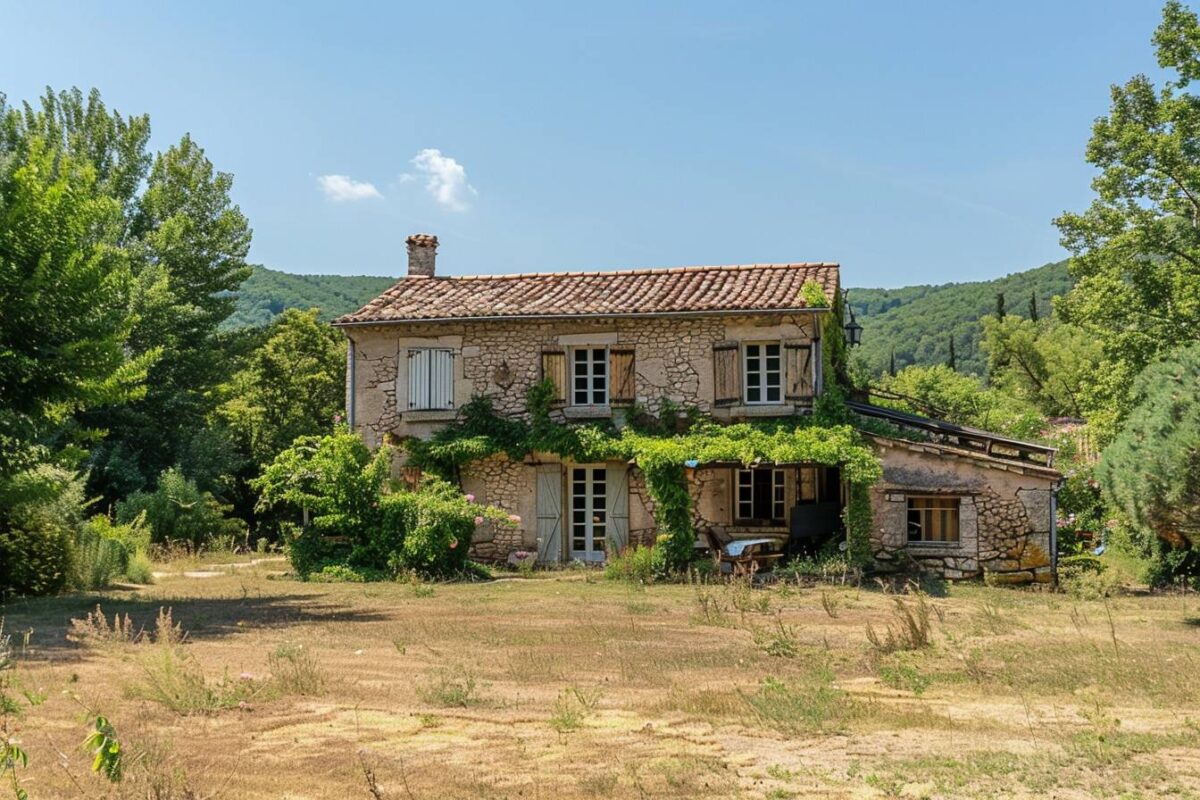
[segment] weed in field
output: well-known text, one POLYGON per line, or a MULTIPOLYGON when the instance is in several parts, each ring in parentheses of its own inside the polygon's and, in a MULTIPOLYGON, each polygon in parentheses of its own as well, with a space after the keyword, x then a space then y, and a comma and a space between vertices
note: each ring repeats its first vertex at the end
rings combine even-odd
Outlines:
POLYGON ((828 616, 836 619, 840 614, 841 600, 830 592, 823 589, 820 594, 822 607, 828 616))
POLYGON ((457 666, 452 668, 439 668, 424 685, 418 688, 418 694, 422 700, 428 703, 445 707, 468 707, 479 703, 480 699, 477 693, 478 681, 473 671, 463 666, 457 666))
POLYGON ((312 653, 302 645, 288 642, 280 645, 268 657, 268 664, 277 688, 283 693, 307 696, 319 695, 326 688, 328 681, 327 676, 312 653))
POLYGON ((260 682, 247 678, 232 680, 227 676, 212 684, 208 682, 199 666, 192 658, 175 647, 164 646, 156 648, 143 662, 143 679, 127 687, 127 696, 159 703, 182 716, 203 715, 245 704, 256 697, 263 688, 260 682))
POLYGON ((930 646, 932 633, 930 617, 932 608, 925 594, 919 592, 914 594, 914 600, 911 604, 899 596, 893 597, 892 619, 887 623, 884 633, 880 635, 869 622, 866 629, 867 639, 875 650, 884 654, 905 650, 918 650, 930 646))
POLYGON ((695 599, 698 609, 692 620, 697 624, 721 627, 727 627, 730 623, 725 611, 721 604, 716 592, 709 588, 697 585, 695 599))
POLYGON ((787 733, 808 733, 825 731, 843 722, 849 709, 849 700, 845 693, 835 685, 832 671, 825 665, 819 665, 800 678, 786 682, 773 677, 764 679, 754 694, 742 694, 743 698, 758 721, 772 728, 787 733))
POLYGON ((560 734, 565 733, 578 729, 583 723, 597 708, 601 693, 598 689, 584 689, 577 686, 573 686, 562 690, 556 700, 553 713, 550 719, 550 726, 560 734))
POLYGON ((734 607, 743 614, 754 612, 766 614, 770 609, 770 595, 765 592, 755 592, 748 581, 739 581, 734 585, 731 595, 731 600, 734 607))
POLYGON ((88 646, 131 644, 139 640, 142 632, 134 630, 133 624, 128 614, 123 617, 118 613, 114 614, 110 623, 98 603, 94 611, 89 612, 84 618, 74 618, 70 620, 70 625, 67 635, 68 640, 88 646))
POLYGON ((429 714, 428 713, 418 715, 418 721, 422 729, 432 729, 440 727, 442 725, 442 721, 440 717, 434 714, 429 714))
POLYGON ((1022 625, 1006 611, 1003 607, 991 600, 985 600, 979 607, 975 617, 976 629, 985 632, 995 635, 1001 635, 1010 633, 1022 625))
POLYGON ((155 623, 154 642, 159 645, 172 646, 182 643, 186 638, 186 634, 182 629, 182 624, 173 622, 172 609, 160 607, 155 623))
POLYGON ((793 658, 799 654, 799 646, 798 627, 785 624, 781 615, 776 617, 774 628, 766 628, 755 626, 752 630, 752 634, 756 647, 771 656, 785 658, 793 658))

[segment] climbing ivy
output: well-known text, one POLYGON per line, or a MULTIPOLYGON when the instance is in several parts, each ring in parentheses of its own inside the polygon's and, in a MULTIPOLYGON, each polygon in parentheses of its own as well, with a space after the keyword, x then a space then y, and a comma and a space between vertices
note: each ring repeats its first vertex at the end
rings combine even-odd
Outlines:
POLYGON ((674 425, 658 421, 645 422, 646 415, 619 431, 609 423, 570 424, 557 422, 550 416, 554 387, 546 381, 533 386, 527 396, 529 420, 498 415, 488 398, 477 397, 464 407, 458 421, 441 429, 431 439, 405 441, 412 464, 447 477, 457 477, 462 466, 503 452, 515 461, 537 451, 579 462, 626 460, 634 462, 643 472, 650 497, 654 502, 660 564, 676 570, 690 562, 694 547, 691 498, 686 473, 687 465, 717 462, 754 463, 811 463, 839 467, 850 488, 845 518, 851 561, 865 564, 870 558, 871 515, 868 488, 882 476, 879 460, 852 425, 837 383, 827 387, 812 415, 725 425, 702 419, 693 422, 682 432, 674 432, 674 425))

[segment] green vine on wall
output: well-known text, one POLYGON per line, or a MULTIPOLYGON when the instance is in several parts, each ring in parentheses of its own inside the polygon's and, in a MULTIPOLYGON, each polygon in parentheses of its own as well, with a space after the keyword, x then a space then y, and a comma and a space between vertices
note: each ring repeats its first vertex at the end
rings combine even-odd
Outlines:
POLYGON ((650 497, 654 501, 660 561, 671 570, 684 567, 693 557, 695 534, 685 465, 732 461, 748 466, 758 463, 810 463, 840 468, 850 490, 845 516, 849 558, 855 563, 867 563, 871 557, 869 488, 882 474, 878 458, 852 425, 837 383, 828 385, 812 415, 725 425, 708 420, 695 421, 684 432, 673 432, 674 425, 660 421, 638 423, 639 414, 621 431, 609 423, 570 424, 555 421, 551 415, 552 385, 546 381, 532 386, 527 396, 529 419, 505 417, 496 413, 488 397, 476 397, 462 409, 459 420, 439 430, 431 439, 404 442, 412 464, 446 477, 457 477, 463 465, 502 453, 517 461, 533 453, 546 453, 577 462, 631 460, 642 470, 650 497))

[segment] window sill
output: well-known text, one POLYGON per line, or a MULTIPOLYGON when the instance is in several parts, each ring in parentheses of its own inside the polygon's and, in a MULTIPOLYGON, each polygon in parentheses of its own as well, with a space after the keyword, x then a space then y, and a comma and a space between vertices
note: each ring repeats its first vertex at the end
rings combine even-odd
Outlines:
POLYGON ((610 418, 612 415, 612 407, 607 405, 599 406, 569 406, 562 407, 562 412, 565 417, 571 419, 591 419, 610 418))
POLYGON ((934 541, 908 541, 907 546, 916 550, 927 550, 931 551, 944 550, 959 550, 963 547, 961 541, 948 541, 944 542, 934 541))
POLYGON ((742 404, 726 406, 713 406, 712 415, 717 418, 756 417, 766 417, 789 416, 795 414, 801 408, 807 408, 796 403, 791 402, 775 404, 742 404))
POLYGON ((458 415, 458 409, 415 409, 402 413, 400 416, 402 422, 433 422, 454 421, 458 415))

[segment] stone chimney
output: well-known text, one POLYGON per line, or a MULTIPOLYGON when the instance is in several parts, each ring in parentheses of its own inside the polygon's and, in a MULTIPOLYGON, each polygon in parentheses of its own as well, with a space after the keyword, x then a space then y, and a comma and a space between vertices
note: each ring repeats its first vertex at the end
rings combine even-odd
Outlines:
POLYGON ((408 277, 435 277, 436 253, 439 241, 435 235, 425 234, 415 234, 409 236, 406 241, 408 252, 408 277))

